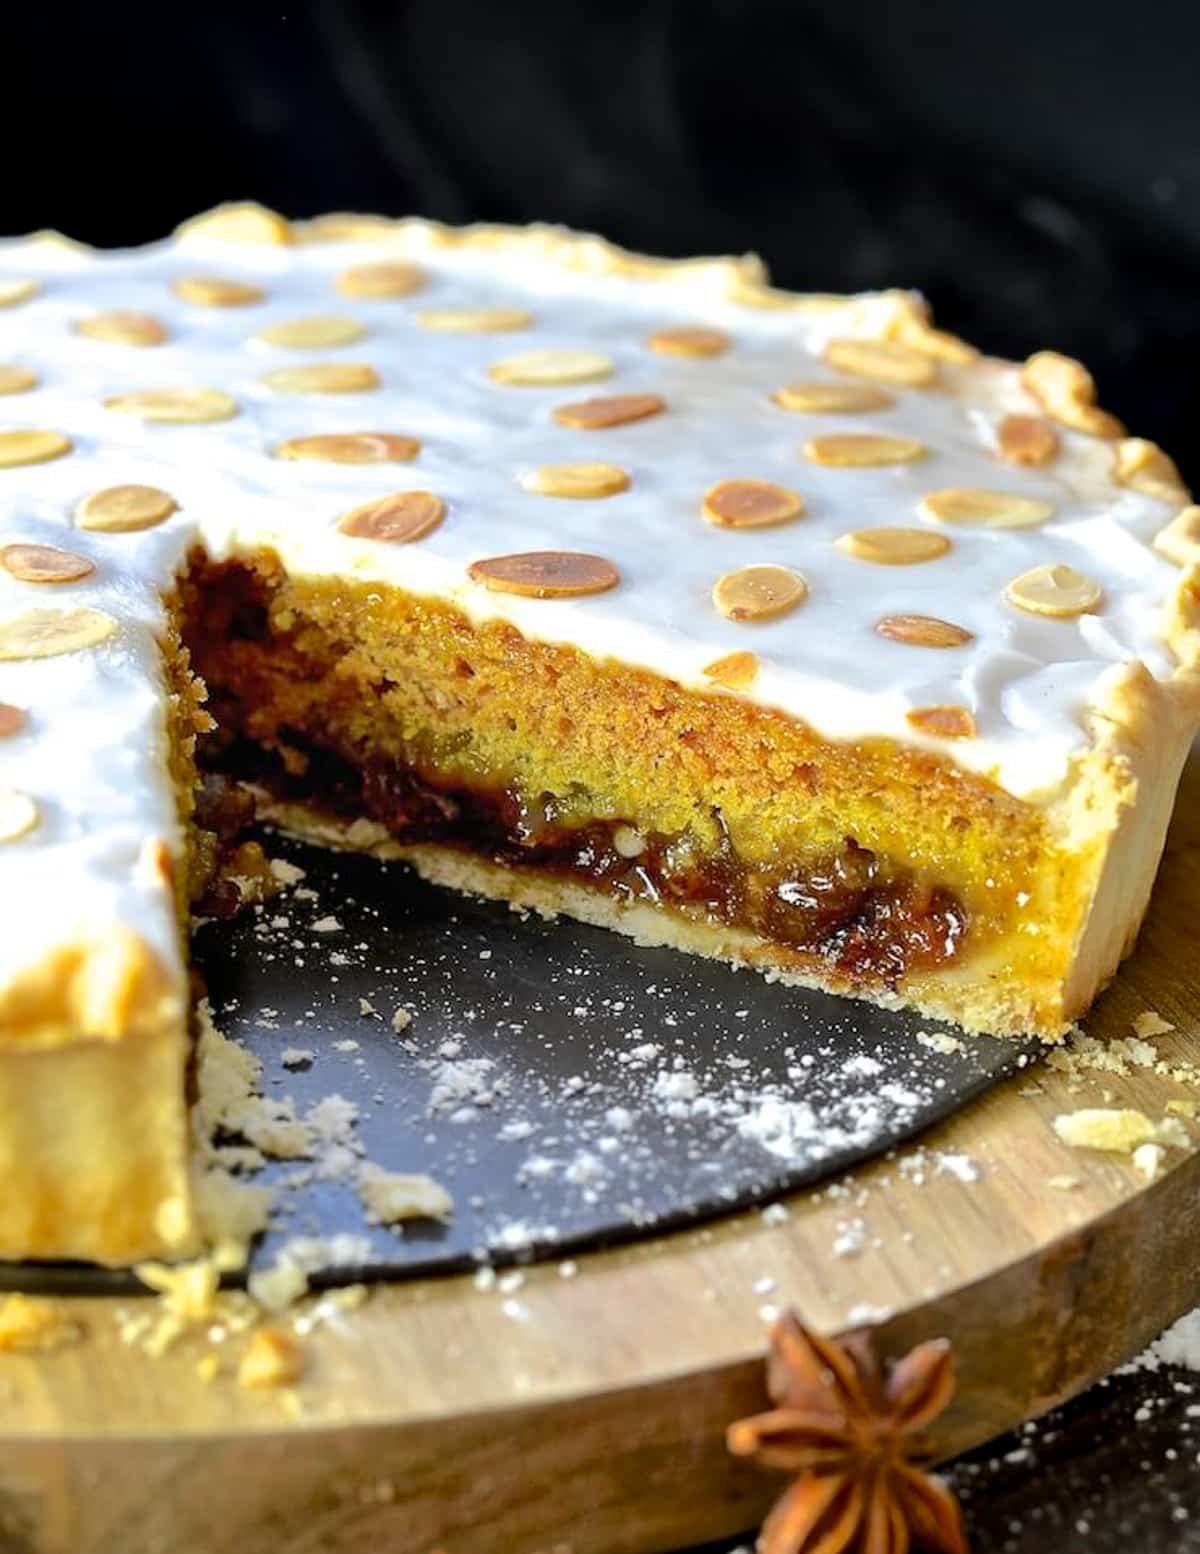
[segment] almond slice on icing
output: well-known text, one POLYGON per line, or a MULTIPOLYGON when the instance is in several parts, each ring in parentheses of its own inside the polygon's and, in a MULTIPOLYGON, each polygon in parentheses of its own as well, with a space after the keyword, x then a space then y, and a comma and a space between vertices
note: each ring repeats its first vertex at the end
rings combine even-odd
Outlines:
POLYGON ((961 646, 973 639, 973 633, 958 625, 935 617, 917 614, 896 614, 883 617, 875 624, 875 632, 890 640, 911 645, 943 649, 961 646))
POLYGON ((737 529, 773 526, 796 519, 803 514, 804 504, 799 494, 783 486, 767 480, 751 478, 725 480, 714 485, 705 494, 702 505, 703 516, 713 525, 737 529))
POLYGON ((887 409, 895 403, 892 396, 874 384, 863 382, 812 381, 792 383, 784 386, 771 395, 772 402, 789 412, 824 414, 857 414, 887 409))
POLYGON ((338 524, 339 531, 349 536, 391 543, 408 543, 424 537, 438 527, 446 516, 446 504, 432 492, 415 490, 395 493, 359 506, 344 516, 338 524))
POLYGON ((446 332, 477 333, 498 333, 519 331, 530 327, 533 322, 533 315, 525 309, 496 307, 456 307, 420 311, 415 315, 417 323, 427 329, 446 332))
POLYGON ((34 830, 39 820, 38 808, 34 800, 28 795, 12 788, 0 786, 0 843, 14 841, 34 830))
POLYGON ((117 620, 98 610, 82 608, 65 610, 45 609, 33 610, 6 621, 0 621, 0 661, 19 661, 53 657, 94 647, 112 636, 117 631, 117 620))
POLYGON ((168 340, 168 331, 163 323, 152 315, 132 309, 116 309, 96 313, 80 319, 74 325, 74 330, 79 335, 99 341, 141 347, 157 346, 168 340))
POLYGON ((57 431, 38 429, 15 429, 0 432, 0 469, 36 464, 49 461, 70 453, 73 445, 65 435, 57 431))
POLYGON ((258 285, 229 278, 211 275, 189 275, 177 277, 171 284, 171 289, 180 300, 196 306, 221 307, 241 307, 263 302, 266 294, 258 285))
POLYGON ((0 564, 12 576, 21 581, 33 583, 60 583, 78 581, 95 573, 95 565, 90 559, 52 546, 30 543, 15 543, 0 547, 0 564))
POLYGON ((836 339, 829 342, 823 354, 826 361, 839 370, 870 379, 892 384, 914 387, 928 386, 936 380, 938 371, 935 359, 915 349, 892 341, 856 339, 836 339))
POLYGON ((808 595, 808 586, 804 576, 788 567, 774 564, 762 564, 742 568, 725 574, 713 585, 712 596, 715 607, 729 619, 741 623, 765 621, 777 618, 802 604, 808 595))
POLYGON ((38 387, 38 375, 33 370, 23 366, 6 364, 0 364, 0 396, 20 394, 38 387))
POLYGON ((146 421, 177 424, 198 424, 228 420, 240 413, 238 403, 224 391, 207 388, 177 388, 173 389, 153 389, 110 397, 104 401, 105 407, 116 412, 135 415, 146 421))
POLYGON ((1123 435, 1124 429, 1120 420, 1096 406, 1097 390, 1092 376, 1082 364, 1072 358, 1053 351, 1041 351, 1029 358, 1021 373, 1022 383, 1054 420, 1072 429, 1101 438, 1114 438, 1123 435))
POLYGON ((559 551, 539 551, 491 557, 474 562, 468 567, 469 578, 492 591, 546 599, 576 597, 609 591, 619 583, 619 571, 609 560, 593 554, 559 551))
POLYGON ((661 396, 650 392, 608 396, 599 396, 556 407, 552 413, 553 419, 561 425, 577 429, 602 429, 638 421, 662 413, 667 407, 661 396))
POLYGON ((254 338, 264 344, 285 349, 308 350, 339 347, 362 339, 367 332, 364 326, 354 318, 337 315, 311 315, 284 320, 265 326, 257 332, 254 338))
POLYGON ((996 430, 999 455, 1010 463, 1031 467, 1042 467, 1054 461, 1060 451, 1061 440, 1055 427, 1040 417, 1021 414, 1011 414, 1004 417, 996 430))
POLYGON ((943 738, 961 739, 975 737, 977 733, 976 722, 971 712, 966 707, 951 705, 934 705, 913 709, 907 712, 906 717, 910 725, 921 732, 943 738))
POLYGON ((22 708, 9 704, 0 702, 0 738, 10 737, 21 731, 26 726, 27 716, 22 708))
POLYGON ((31 299, 40 291, 40 284, 32 278, 0 276, 0 308, 15 306, 31 299))
POLYGON ((377 432, 306 435, 285 440, 275 447, 274 456, 289 460, 310 460, 343 464, 370 464, 412 461, 422 449, 418 438, 398 434, 377 432))
POLYGON ((603 463, 561 463, 543 465, 522 475, 520 483, 526 491, 554 497, 578 499, 603 498, 624 492, 630 485, 630 477, 626 471, 615 465, 603 463))
POLYGON ((423 287, 426 280, 425 272, 417 265, 403 261, 379 261, 349 267, 340 272, 335 279, 335 288, 346 297, 381 300, 407 296, 423 287))
POLYGON ((333 394, 367 392, 381 387, 381 379, 376 369, 368 364, 337 363, 319 363, 278 369, 265 375, 262 380, 267 386, 278 392, 294 394, 333 394))
POLYGON ((930 530, 906 527, 880 526, 851 531, 839 537, 835 544, 841 552, 856 559, 886 565, 910 565, 933 561, 943 556, 952 548, 948 536, 930 530))
POLYGON ((1056 618, 1074 617, 1093 611, 1101 600, 1102 590, 1099 584, 1067 564, 1049 563, 1032 568, 1011 581, 1005 590, 1005 596, 1009 603, 1026 612, 1056 618))
POLYGON ((583 350, 564 350, 548 349, 528 352, 493 363, 488 369, 488 376, 496 383, 509 386, 527 386, 538 387, 594 381, 609 377, 615 368, 611 358, 601 353, 583 350))
POLYGON ((747 651, 739 651, 724 656, 710 663, 702 671, 706 678, 726 688, 738 690, 747 688, 756 679, 760 666, 760 661, 754 653, 747 651))
POLYGON ((913 462, 924 457, 928 451, 926 445, 913 438, 871 434, 833 434, 810 438, 803 446, 803 454, 811 461, 828 467, 876 467, 913 462))
POLYGON ((110 533, 138 532, 155 526, 171 516, 177 509, 177 503, 166 491, 148 485, 128 484, 105 488, 90 494, 78 506, 75 513, 75 526, 85 530, 110 533))
POLYGON ((731 338, 723 329, 695 326, 681 326, 659 329, 649 336, 646 343, 649 349, 659 354, 681 357, 709 358, 721 355, 730 350, 731 338))
POLYGON ((1054 510, 1050 503, 1016 493, 979 488, 963 487, 941 489, 926 493, 918 504, 918 514, 943 523, 996 529, 1015 529, 1033 527, 1052 517, 1054 510))

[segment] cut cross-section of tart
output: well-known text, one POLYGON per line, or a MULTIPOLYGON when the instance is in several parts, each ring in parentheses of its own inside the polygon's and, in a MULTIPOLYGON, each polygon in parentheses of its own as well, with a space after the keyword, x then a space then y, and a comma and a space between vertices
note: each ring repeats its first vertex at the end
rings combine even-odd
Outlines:
POLYGON ((197 763, 251 782, 280 824, 405 859, 434 880, 984 1031, 1057 1037, 1087 1006, 1129 948, 1145 909, 1184 757, 1200 715, 1200 519, 1168 458, 1101 411, 1085 369, 1049 351, 1020 366, 988 359, 936 328, 911 294, 804 298, 771 291, 757 260, 654 261, 551 228, 449 230, 426 222, 340 217, 294 225, 251 206, 191 221, 169 242, 110 256, 39 237, 0 244, 0 280, 14 299, 0 316, 0 838, 0 1157, 6 1172, 0 1255, 124 1260, 194 1244, 186 1103, 188 902, 215 850, 194 815, 197 763))

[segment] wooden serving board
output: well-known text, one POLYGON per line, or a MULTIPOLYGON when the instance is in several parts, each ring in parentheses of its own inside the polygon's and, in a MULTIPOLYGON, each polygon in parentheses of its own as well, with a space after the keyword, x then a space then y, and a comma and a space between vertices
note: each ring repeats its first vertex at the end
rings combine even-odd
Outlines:
MULTIPOLYGON (((184 1341, 159 1360, 121 1342, 114 1310, 137 1300, 79 1296, 67 1304, 88 1330, 86 1341, 50 1355, 0 1358, 0 1549, 6 1554, 607 1554, 650 1554, 754 1525, 779 1483, 725 1454, 726 1423, 762 1406, 763 1307, 792 1305, 824 1330, 846 1329, 865 1305, 880 1314, 880 1347, 897 1352, 926 1337, 949 1335, 958 1351, 960 1395, 940 1424, 940 1451, 955 1454, 1066 1398, 1127 1357, 1200 1298, 1200 1148, 1170 1150, 1163 1175, 1148 1183, 1125 1157, 1069 1149, 1055 1137, 1053 1117, 1085 1105, 1131 1106, 1159 1118, 1171 1099, 1197 1099, 1196 1091, 1147 1069, 1077 1080, 1044 1065, 995 1089, 922 1140, 929 1163, 923 1172, 887 1159, 857 1168, 830 1187, 793 1195, 781 1224, 755 1210, 710 1226, 583 1257, 573 1278, 552 1263, 527 1271, 519 1290, 482 1290, 462 1275, 380 1287, 358 1312, 309 1336, 310 1373, 293 1394, 244 1392, 228 1377, 205 1383, 195 1369, 201 1349, 184 1341), (856 1255, 835 1256, 834 1243, 861 1219, 866 1243, 856 1255), (939 1154, 971 1159, 976 1181, 933 1164, 939 1154), (1079 1179, 1073 1191, 1049 1185, 1063 1175, 1079 1179)), ((1178 1029, 1156 1041, 1162 1057, 1200 1065, 1200 757, 1188 769, 1153 906, 1137 951, 1088 1023, 1095 1036, 1129 1036, 1135 1016, 1152 1009, 1178 1029)))

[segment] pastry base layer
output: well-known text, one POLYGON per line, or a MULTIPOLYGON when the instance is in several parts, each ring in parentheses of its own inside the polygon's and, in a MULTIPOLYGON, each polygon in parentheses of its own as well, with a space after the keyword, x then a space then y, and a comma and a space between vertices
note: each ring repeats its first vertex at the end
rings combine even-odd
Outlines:
POLYGON ((826 742, 796 720, 716 691, 701 695, 615 661, 598 661, 571 647, 530 641, 504 622, 475 623, 451 604, 357 581, 289 577, 269 552, 215 564, 197 555, 180 592, 183 631, 221 729, 215 758, 287 800, 346 824, 364 816, 439 880, 544 910, 559 911, 731 961, 755 965, 802 983, 952 1019, 971 1030, 1056 1037, 1070 1021, 1065 992, 1104 850, 1102 837, 1073 849, 1060 845, 1044 812, 930 754, 882 740, 849 745, 826 742))

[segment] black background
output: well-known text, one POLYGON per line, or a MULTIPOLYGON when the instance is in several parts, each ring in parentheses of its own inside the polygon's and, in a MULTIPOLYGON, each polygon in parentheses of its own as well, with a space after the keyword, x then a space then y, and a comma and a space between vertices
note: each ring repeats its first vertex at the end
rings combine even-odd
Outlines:
MULTIPOLYGON (((102 245, 143 242, 220 199, 254 197, 296 216, 341 208, 461 220, 559 220, 655 253, 760 251, 781 285, 830 291, 911 284, 930 296, 940 321, 992 351, 1018 357, 1049 344, 1083 357, 1100 379, 1104 404, 1169 449, 1200 484, 1200 96, 1200 4, 1163 0, 1143 4, 1038 0, 589 0, 293 0, 69 6, 0 0, 0 229, 11 233, 49 225, 102 245)), ((1126 1380, 1063 1411, 1032 1463, 1003 1456, 1029 1438, 1000 1442, 957 1470, 979 1549, 1021 1553, 1200 1549, 1195 1460, 1182 1405, 1134 1422, 1145 1386, 1126 1380)))
POLYGON ((760 251, 781 284, 829 291, 912 284, 931 297, 940 320, 993 351, 1019 357, 1048 344, 1084 357, 1101 381, 1104 401, 1141 434, 1160 440, 1200 482, 1192 431, 1200 408, 1200 6, 1173 0, 1118 4, 953 0, 394 0, 247 0, 242 4, 24 4, 5 7, 0 33, 1 226, 13 233, 49 224, 102 245, 147 241, 219 199, 252 196, 296 216, 340 207, 464 220, 560 220, 655 253, 760 251))

